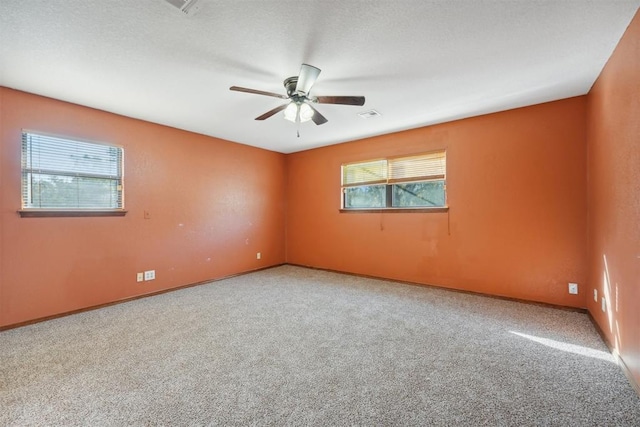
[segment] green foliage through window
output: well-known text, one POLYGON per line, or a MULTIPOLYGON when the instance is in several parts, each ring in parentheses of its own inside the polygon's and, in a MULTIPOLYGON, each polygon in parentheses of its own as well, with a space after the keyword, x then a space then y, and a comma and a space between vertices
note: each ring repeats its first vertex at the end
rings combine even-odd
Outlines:
POLYGON ((386 185, 373 185, 367 186, 349 187, 344 190, 344 208, 382 208, 386 206, 386 185))
POLYGON ((393 194, 392 207, 440 207, 445 206, 445 196, 444 181, 431 181, 425 182, 398 184, 393 185, 393 194))

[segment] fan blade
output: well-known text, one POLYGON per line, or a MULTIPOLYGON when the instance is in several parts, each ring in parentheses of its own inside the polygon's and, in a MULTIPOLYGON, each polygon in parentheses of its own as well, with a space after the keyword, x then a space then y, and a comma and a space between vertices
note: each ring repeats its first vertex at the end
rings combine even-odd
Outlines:
POLYGON ((306 64, 302 64, 299 75, 295 91, 298 93, 308 94, 311 88, 317 79, 321 71, 319 68, 306 64))
POLYGON ((267 112, 256 118, 254 119, 257 120, 264 120, 285 109, 289 104, 284 104, 282 105, 277 107, 267 112))
POLYGON ((314 111, 314 115, 312 117, 313 122, 317 125, 321 125, 327 122, 328 120, 319 112, 312 106, 308 104, 313 110, 314 111))
POLYGON ((334 104, 353 105, 360 106, 364 105, 365 101, 365 97, 361 96, 319 96, 314 98, 314 101, 319 103, 326 104, 334 104))
POLYGON ((262 95, 269 96, 283 99, 287 99, 289 98, 285 95, 278 94, 270 92, 263 91, 235 86, 231 86, 229 90, 262 95))

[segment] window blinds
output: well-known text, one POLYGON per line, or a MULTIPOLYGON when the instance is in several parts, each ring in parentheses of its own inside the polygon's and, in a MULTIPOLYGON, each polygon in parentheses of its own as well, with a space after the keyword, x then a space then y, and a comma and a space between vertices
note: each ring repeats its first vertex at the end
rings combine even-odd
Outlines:
POLYGON ((384 183, 387 182, 388 173, 387 162, 386 160, 375 160, 377 161, 372 161, 343 165, 343 186, 350 186, 368 184, 384 183))
POLYGON ((440 180, 445 178, 446 170, 446 151, 439 151, 415 156, 346 164, 342 166, 342 186, 344 187, 379 184, 384 183, 389 184, 401 182, 440 180))
POLYGON ((25 131, 22 135, 22 204, 24 209, 123 209, 122 173, 123 151, 120 147, 68 139, 25 131))

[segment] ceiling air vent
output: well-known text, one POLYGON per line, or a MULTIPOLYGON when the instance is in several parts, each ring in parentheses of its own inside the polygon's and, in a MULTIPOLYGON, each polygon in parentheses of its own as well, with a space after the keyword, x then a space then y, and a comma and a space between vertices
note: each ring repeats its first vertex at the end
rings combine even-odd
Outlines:
POLYGON ((370 110, 364 112, 358 113, 359 116, 366 119, 377 117, 380 117, 381 115, 380 113, 375 110, 370 110))
POLYGON ((170 4, 176 7, 182 12, 187 15, 191 15, 199 10, 199 6, 197 6, 198 0, 165 0, 170 4))

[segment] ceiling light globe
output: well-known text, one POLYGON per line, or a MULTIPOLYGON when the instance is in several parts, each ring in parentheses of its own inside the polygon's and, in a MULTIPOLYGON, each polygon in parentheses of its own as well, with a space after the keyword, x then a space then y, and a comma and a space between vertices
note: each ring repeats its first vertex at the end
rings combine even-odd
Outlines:
POLYGON ((298 112, 298 107, 296 103, 294 102, 290 102, 284 111, 284 117, 285 119, 295 123, 298 112))
POLYGON ((312 119, 313 115, 314 115, 314 111, 311 106, 306 103, 301 103, 299 109, 299 114, 300 122, 306 122, 312 119))

